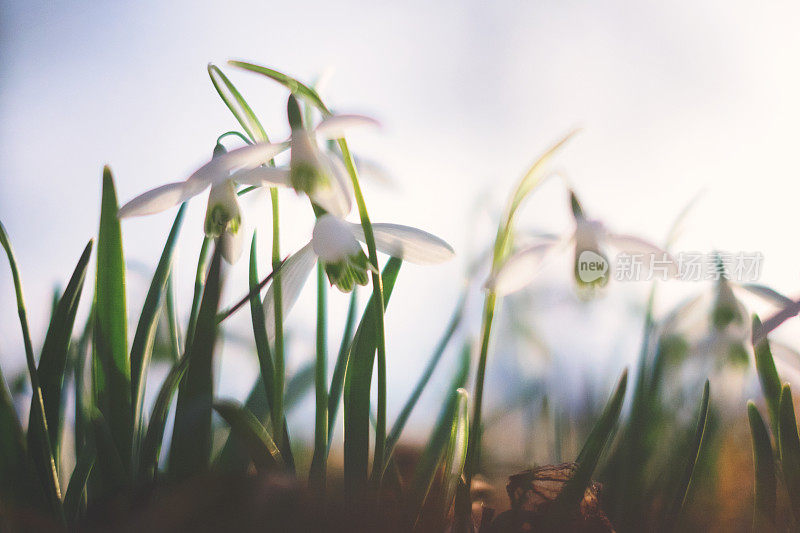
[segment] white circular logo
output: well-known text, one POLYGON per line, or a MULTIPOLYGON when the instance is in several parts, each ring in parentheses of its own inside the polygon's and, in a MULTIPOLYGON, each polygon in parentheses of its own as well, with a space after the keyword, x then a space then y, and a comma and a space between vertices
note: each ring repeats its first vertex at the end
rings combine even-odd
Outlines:
POLYGON ((589 284, 605 277, 609 269, 608 261, 602 256, 597 253, 590 250, 585 250, 579 255, 577 265, 577 272, 578 276, 583 283, 589 284))

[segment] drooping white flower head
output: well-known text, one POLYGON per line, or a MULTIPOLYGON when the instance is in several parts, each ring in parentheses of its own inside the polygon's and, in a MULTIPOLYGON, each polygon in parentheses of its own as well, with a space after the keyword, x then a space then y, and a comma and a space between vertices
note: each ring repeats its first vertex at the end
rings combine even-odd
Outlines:
POLYGON ((320 148, 317 144, 317 140, 331 140, 343 138, 346 130, 356 127, 377 126, 377 121, 368 117, 357 115, 334 115, 324 119, 312 130, 307 130, 298 102, 294 96, 290 95, 287 105, 287 113, 291 131, 290 145, 291 153, 288 177, 289 184, 298 192, 306 193, 313 203, 334 215, 344 217, 350 212, 352 205, 352 191, 341 161, 320 148))
POLYGON ((508 294, 523 288, 535 279, 547 257, 562 245, 570 245, 574 247, 574 270, 576 282, 580 286, 592 289, 607 284, 610 274, 610 265, 605 250, 611 248, 633 255, 653 256, 665 262, 670 277, 677 275, 677 266, 671 255, 658 246, 637 236, 610 232, 601 221, 586 218, 582 208, 574 192, 570 190, 570 205, 576 227, 567 238, 559 239, 544 237, 512 254, 496 271, 491 273, 484 287, 500 295, 508 294), (583 268, 588 263, 592 268, 583 268))
MULTIPOLYGON (((372 268, 358 241, 366 241, 361 224, 348 222, 336 216, 327 214, 319 217, 314 228, 311 241, 286 260, 280 270, 283 315, 286 316, 297 300, 304 284, 318 259, 324 261, 331 283, 346 292, 352 290, 354 283, 366 277, 366 272, 372 268)), ((454 255, 452 247, 442 239, 417 228, 402 225, 377 223, 372 225, 376 248, 380 252, 420 265, 437 264, 451 259, 454 255)), ((264 300, 266 324, 270 338, 274 337, 274 286, 270 284, 264 300)))
POLYGON ((288 143, 258 143, 227 152, 221 144, 216 145, 212 159, 192 174, 187 180, 164 185, 146 192, 130 201, 120 208, 118 217, 123 218, 148 215, 157 213, 179 204, 201 193, 211 186, 205 222, 205 232, 209 237, 220 238, 223 257, 231 264, 235 263, 241 255, 243 238, 242 217, 234 182, 236 176, 246 176, 246 172, 259 167, 287 148, 288 143))

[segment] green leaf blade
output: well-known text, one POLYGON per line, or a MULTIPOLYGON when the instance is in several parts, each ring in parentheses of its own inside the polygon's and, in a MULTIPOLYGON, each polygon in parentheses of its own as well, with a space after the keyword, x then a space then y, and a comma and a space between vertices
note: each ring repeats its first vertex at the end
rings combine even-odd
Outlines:
POLYGON ((695 466, 698 459, 702 443, 708 416, 709 402, 709 381, 706 380, 701 400, 695 433, 689 449, 688 457, 683 474, 671 506, 665 518, 665 530, 669 531, 674 530, 681 512, 685 504, 688 495, 695 466))
MULTIPOLYGON (((120 225, 117 215, 118 201, 110 168, 104 167, 100 223, 97 248, 97 264, 93 337, 93 385, 96 404, 108 426, 111 436, 127 473, 129 472, 133 437, 133 415, 131 401, 131 376, 128 352, 125 267, 120 225)), ((101 459, 98 464, 105 464, 101 459)))
MULTIPOLYGON (((369 463, 370 399, 370 391, 378 339, 376 334, 377 322, 375 309, 376 301, 373 294, 364 312, 352 344, 345 374, 344 403, 345 475, 346 492, 350 497, 355 496, 363 491, 367 476, 369 463)), ((384 295, 384 308, 388 304, 402 261, 392 257, 387 263, 382 274, 384 295)))
MULTIPOLYGON (((758 375, 761 386, 767 405, 770 422, 773 429, 773 435, 778 436, 778 429, 779 411, 781 391, 781 384, 770 348, 769 342, 766 337, 754 344, 755 362, 758 375)), ((761 329, 761 323, 758 317, 754 315, 752 331, 756 332, 761 329)))
MULTIPOLYGON (((93 245, 93 241, 89 241, 82 254, 63 294, 59 299, 44 341, 37 369, 41 388, 45 414, 48 424, 49 437, 53 448, 54 459, 58 465, 61 430, 62 390, 67 362, 68 352, 78 306, 87 271, 93 245)), ((35 407, 32 402, 31 413, 35 413, 35 407)))
POLYGON ((219 307, 221 288, 221 248, 217 245, 213 255, 200 306, 194 338, 186 350, 192 352, 190 362, 179 388, 174 427, 169 459, 169 470, 171 475, 179 480, 208 470, 211 448, 211 425, 213 390, 213 357, 218 331, 216 315, 219 307))
POLYGON ((785 485, 789 496, 792 512, 796 520, 800 521, 800 439, 798 432, 790 386, 786 383, 781 390, 779 409, 779 436, 778 443, 785 485))
POLYGON ((756 406, 753 402, 749 401, 747 405, 748 416, 751 433, 753 449, 755 478, 754 489, 754 508, 753 531, 768 531, 774 529, 775 521, 777 480, 776 469, 773 451, 767 427, 756 406))
MULTIPOLYGON (((145 391, 147 371, 152 354, 160 310, 164 299, 164 293, 171 270, 178 237, 181 229, 187 205, 183 203, 176 216, 150 284, 142 309, 130 352, 131 380, 131 401, 133 408, 133 414, 134 434, 138 435, 143 423, 142 413, 145 391)), ((138 444, 133 451, 138 463, 138 444)))
POLYGON ((238 440, 243 443, 248 451, 253 462, 260 473, 274 471, 283 464, 280 452, 274 441, 265 428, 251 412, 236 402, 230 401, 214 401, 213 408, 231 426, 231 432, 236 434, 238 440))

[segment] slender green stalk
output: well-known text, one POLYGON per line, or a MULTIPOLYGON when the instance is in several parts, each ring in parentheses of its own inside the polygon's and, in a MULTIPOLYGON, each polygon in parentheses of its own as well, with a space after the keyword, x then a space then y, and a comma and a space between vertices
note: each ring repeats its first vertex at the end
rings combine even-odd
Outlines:
POLYGON ((351 294, 344 331, 342 337, 336 363, 334 369, 328 396, 328 453, 330 450, 334 427, 338 410, 342 395, 342 390, 345 378, 345 373, 357 317, 358 303, 357 295, 358 291, 356 286, 351 294))
POLYGON ((346 168, 350 176, 368 251, 370 263, 373 267, 372 274, 373 296, 375 301, 377 352, 377 406, 375 448, 373 463, 372 480, 375 485, 379 486, 383 475, 385 459, 386 429, 386 357, 383 294, 383 288, 373 230, 369 217, 352 155, 349 150, 345 139, 339 139, 339 145, 346 168))
POLYGON ((204 237, 199 255, 195 279, 193 298, 189 321, 187 328, 186 343, 188 345, 194 337, 202 294, 205 283, 205 279, 209 258, 209 252, 211 240, 209 237, 204 237))
POLYGON ((481 424, 483 392, 489 344, 497 296, 493 291, 489 291, 486 295, 484 304, 482 324, 481 347, 476 377, 472 421, 472 429, 470 430, 466 461, 464 470, 465 484, 469 489, 473 477, 478 467, 482 429, 481 424))
POLYGON ((327 370, 327 283, 323 261, 318 261, 317 268, 317 324, 315 381, 316 397, 315 440, 314 451, 309 478, 310 485, 323 491, 325 485, 328 439, 328 409, 327 370))
MULTIPOLYGON (((428 362, 409 398, 397 418, 387 438, 385 456, 389 464, 393 450, 412 412, 451 340, 462 320, 466 301, 466 292, 460 299, 449 322, 444 334, 437 345, 431 358, 428 362)), ((459 384, 457 388, 463 387, 459 384)))
POLYGON ((274 373, 275 381, 273 389, 274 397, 271 403, 271 412, 272 426, 276 436, 276 441, 282 454, 286 458, 290 457, 289 439, 287 433, 280 428, 284 428, 284 401, 285 375, 285 355, 283 329, 281 276, 278 270, 281 262, 280 257, 280 225, 278 191, 273 187, 270 192, 272 211, 272 266, 275 273, 273 277, 275 320, 274 359, 274 373))
POLYGON ((167 317, 170 341, 171 354, 173 362, 178 362, 182 353, 182 340, 180 336, 180 327, 178 321, 176 304, 175 303, 174 270, 171 271, 167 281, 165 308, 167 317))
POLYGON ((27 364, 33 392, 33 408, 36 414, 34 418, 36 426, 28 430, 38 433, 37 443, 40 449, 36 453, 40 455, 40 473, 47 476, 41 483, 54 513, 61 523, 65 522, 58 476, 52 452, 40 383, 34 357, 20 277, 15 257, 5 229, 0 222, 0 242, 5 250, 11 270, 15 291, 18 312, 24 344, 27 364))

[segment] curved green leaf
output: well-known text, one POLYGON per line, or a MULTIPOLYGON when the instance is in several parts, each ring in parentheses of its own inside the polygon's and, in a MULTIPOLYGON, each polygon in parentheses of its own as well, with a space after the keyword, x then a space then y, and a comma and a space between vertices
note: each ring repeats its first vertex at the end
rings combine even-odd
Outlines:
POLYGON ((779 410, 779 435, 778 444, 785 485, 789 496, 792 512, 796 520, 800 521, 800 444, 790 386, 786 383, 781 390, 779 410))
POLYGON ((708 415, 709 399, 709 381, 706 380, 701 400, 699 413, 697 421, 696 430, 689 451, 683 475, 681 478, 675 497, 667 513, 664 521, 665 527, 665 531, 670 531, 674 529, 686 500, 695 467, 702 443, 708 415))
POLYGON ((0 222, 0 244, 4 249, 8 259, 15 289, 17 307, 25 350, 27 365, 31 382, 34 405, 31 422, 28 430, 31 447, 31 455, 38 475, 42 490, 54 516, 63 523, 64 519, 58 475, 53 457, 38 374, 34 357, 21 281, 15 257, 4 226, 0 222))
POLYGON ((754 490, 754 508, 753 531, 770 531, 774 529, 775 523, 777 478, 773 451, 768 431, 764 422, 754 402, 749 401, 747 405, 748 416, 752 439, 755 477, 754 490))
MULTIPOLYGON (((53 455, 57 466, 59 462, 60 439, 61 431, 62 390, 67 362, 68 352, 76 315, 94 241, 89 241, 82 254, 63 294, 57 304, 47 331, 37 369, 41 387, 45 414, 48 424, 49 437, 53 448, 53 455)), ((31 414, 35 413, 35 407, 32 399, 31 414)))
MULTIPOLYGON (((131 375, 128 354, 125 267, 116 193, 111 171, 105 166, 103 173, 103 184, 101 210, 97 249, 97 262, 93 340, 93 387, 96 404, 107 424, 118 453, 123 462, 125 472, 129 472, 133 437, 133 415, 131 401, 131 375)), ((99 457, 98 467, 108 463, 99 457)), ((98 457, 104 451, 98 447, 98 457)))
MULTIPOLYGON (((172 266, 174 252, 186 209, 186 202, 179 209, 174 221, 154 274, 144 302, 130 352, 131 378, 131 401, 133 408, 133 414, 134 434, 138 435, 142 429, 143 419, 142 414, 146 383, 147 372, 152 353, 158 321, 167 282, 172 266)), ((134 453, 138 460, 139 443, 134 448, 134 453)))
MULTIPOLYGON (((779 408, 781 392, 781 384, 770 348, 768 339, 765 337, 754 344, 755 362, 758 375, 761 386, 766 402, 773 433, 777 438, 778 432, 779 408)), ((761 330, 761 323, 758 317, 754 315, 753 320, 752 331, 755 332, 761 330)))
POLYGON ((263 75, 285 86, 291 93, 301 96, 305 98, 322 112, 326 116, 331 114, 315 90, 291 77, 278 71, 265 67, 245 62, 230 60, 228 64, 263 75))
POLYGON ((67 488, 64 499, 64 507, 66 519, 68 524, 74 524, 79 514, 81 502, 87 483, 90 474, 95 463, 96 453, 93 446, 85 446, 79 451, 78 459, 71 476, 67 488))
POLYGON ((259 472, 273 471, 283 463, 280 453, 276 444, 265 428, 251 412, 236 402, 232 401, 215 401, 213 407, 231 427, 231 432, 236 434, 238 440, 243 443, 249 452, 250 456, 259 472))
POLYGON ((461 322, 463 316, 466 299, 465 295, 462 295, 444 333, 420 377, 416 385, 397 418, 387 438, 385 456, 391 459, 392 452, 415 406, 443 355, 445 350, 461 322))
POLYGON ((618 421, 625 395, 628 375, 627 367, 619 380, 616 388, 605 407, 603 412, 588 437, 577 459, 578 465, 572 477, 564 485, 562 490, 556 499, 555 516, 568 511, 578 504, 591 480, 594 471, 602 453, 605 448, 618 421))
POLYGON ((349 349, 353 340, 353 332, 355 328, 358 306, 358 289, 357 285, 352 292, 349 303, 346 320, 334 369, 329 390, 328 401, 328 452, 331 448, 334 427, 341 399, 347 362, 349 354, 349 349))
POLYGON ((216 315, 219 305, 221 289, 221 248, 217 245, 214 252, 199 311, 195 336, 187 350, 191 352, 186 374, 180 383, 169 460, 169 473, 176 478, 181 479, 208 470, 211 448, 211 427, 213 388, 213 356, 218 330, 216 315))
MULTIPOLYGON (((374 294, 364 311, 361 321, 355 335, 346 367, 344 391, 344 438, 345 444, 344 469, 346 492, 352 496, 362 489, 367 477, 369 459, 370 403, 370 393, 377 343, 377 319, 375 310, 376 302, 374 294)), ((383 283, 384 309, 388 304, 402 261, 392 257, 387 263, 382 274, 383 283)))
POLYGON ((237 89, 217 66, 210 64, 208 66, 208 72, 212 82, 219 95, 232 113, 251 139, 258 142, 267 142, 268 138, 263 127, 248 104, 237 89))
POLYGON ((466 383, 469 372, 470 354, 470 345, 466 343, 461 352, 458 367, 448 387, 445 402, 435 424, 434 429, 417 464, 410 487, 409 508, 411 519, 416 522, 423 507, 426 498, 434 481, 437 471, 451 435, 454 421, 458 419, 458 409, 461 398, 459 391, 466 383))

